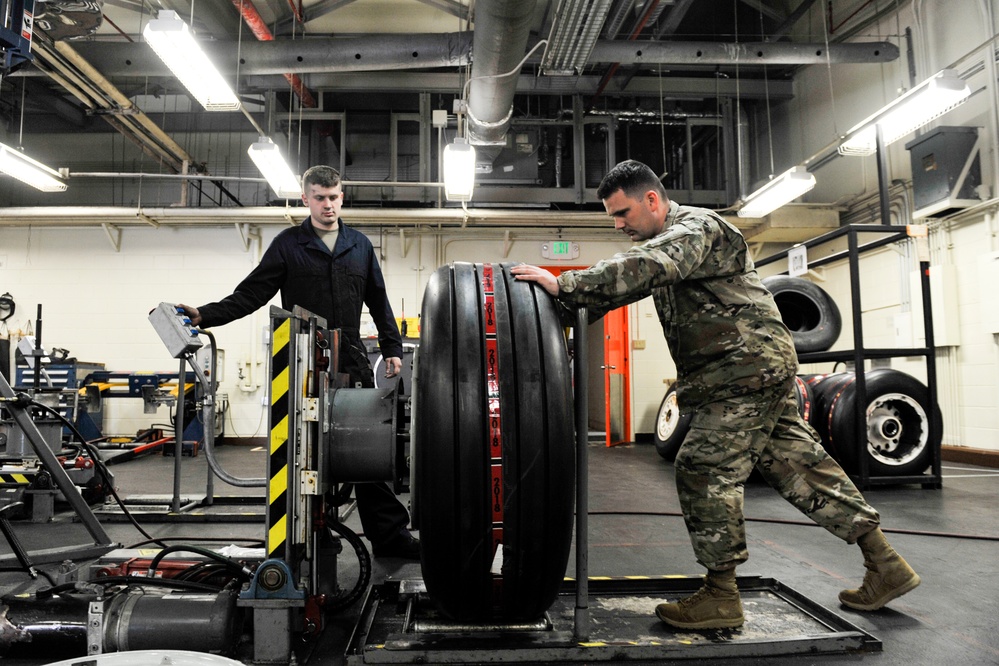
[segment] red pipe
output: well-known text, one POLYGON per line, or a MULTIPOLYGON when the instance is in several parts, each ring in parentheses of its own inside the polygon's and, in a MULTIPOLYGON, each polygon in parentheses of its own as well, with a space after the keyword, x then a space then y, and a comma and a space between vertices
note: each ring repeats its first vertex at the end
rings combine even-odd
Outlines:
POLYGON ((106 464, 117 464, 133 460, 141 454, 153 448, 159 447, 168 442, 174 441, 175 437, 164 437, 138 446, 130 449, 123 454, 110 458, 106 464))
POLYGON ((294 0, 288 0, 288 3, 292 11, 295 18, 300 24, 304 24, 304 20, 303 7, 301 0, 300 0, 297 7, 294 0))
MULTIPOLYGON (((233 4, 239 11, 242 17, 257 39, 261 41, 272 41, 274 37, 257 10, 250 0, 232 0, 233 4)), ((299 76, 292 73, 287 73, 283 75, 289 83, 305 108, 313 108, 317 106, 316 101, 299 76)))
POLYGON ((162 445, 168 442, 174 441, 175 437, 165 437, 131 449, 132 453, 138 454, 162 445))

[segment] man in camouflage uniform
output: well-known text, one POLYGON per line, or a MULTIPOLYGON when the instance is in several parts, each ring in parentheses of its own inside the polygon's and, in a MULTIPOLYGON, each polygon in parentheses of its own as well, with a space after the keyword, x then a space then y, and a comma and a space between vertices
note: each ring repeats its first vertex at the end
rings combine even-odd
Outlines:
POLYGON ((676 458, 675 469, 679 499, 696 558, 708 570, 703 587, 692 596, 656 607, 656 616, 671 626, 688 629, 741 627, 744 620, 734 569, 748 559, 743 510, 744 483, 755 466, 783 497, 818 524, 849 543, 859 543, 868 571, 860 588, 840 592, 841 603, 857 610, 875 610, 918 586, 920 578, 888 543, 879 526, 880 518, 838 464, 826 454, 815 431, 800 417, 793 389, 797 362, 792 340, 772 297, 757 276, 746 242, 739 231, 711 210, 682 206, 670 201, 655 172, 639 162, 626 161, 611 169, 596 190, 615 226, 636 241, 647 241, 585 270, 565 272, 558 278, 541 268, 523 265, 511 270, 520 279, 535 281, 567 307, 587 307, 593 320, 616 308, 652 296, 678 373, 678 402, 682 410, 693 413, 690 430, 676 458))

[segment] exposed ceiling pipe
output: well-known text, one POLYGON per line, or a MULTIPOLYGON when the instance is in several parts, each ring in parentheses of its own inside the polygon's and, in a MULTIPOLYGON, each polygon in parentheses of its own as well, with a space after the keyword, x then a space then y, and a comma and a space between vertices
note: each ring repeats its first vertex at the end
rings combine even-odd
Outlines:
POLYGON ((292 11, 293 16, 296 22, 300 24, 304 24, 304 11, 301 0, 300 0, 296 6, 295 0, 288 0, 288 3, 292 11))
MULTIPOLYGON (((281 225, 296 224, 309 213, 305 207, 226 207, 222 208, 132 207, 44 206, 0 208, 0 228, 24 226, 43 227, 88 227, 112 224, 117 227, 138 226, 229 226, 235 222, 260 225, 273 224, 281 225)), ((506 210, 502 209, 422 208, 359 208, 350 208, 349 215, 352 226, 377 226, 388 225, 408 227, 430 226, 510 226, 556 228, 562 226, 599 228, 614 233, 604 212, 506 210)))
POLYGON ((626 42, 603 40, 596 44, 591 55, 591 62, 614 62, 624 64, 719 65, 738 63, 742 65, 790 65, 887 62, 897 59, 899 55, 898 46, 887 42, 830 44, 828 48, 821 44, 782 42, 750 42, 736 43, 663 41, 659 42, 626 42))
MULTIPOLYGON (((274 37, 251 0, 232 0, 233 4, 239 11, 245 23, 251 30, 256 38, 261 41, 273 41, 274 37)), ((283 76, 289 83, 292 89, 298 97, 303 107, 308 108, 316 108, 316 102, 311 93, 297 74, 284 72, 283 76)), ((289 0, 294 11, 294 0, 289 0)))
MULTIPOLYGON (((202 41, 201 46, 223 74, 235 74, 236 62, 232 55, 240 48, 239 73, 249 75, 280 75, 291 71, 302 73, 369 71, 391 71, 407 69, 460 67, 469 64, 472 45, 472 32, 421 34, 373 34, 351 37, 291 39, 283 38, 267 41, 247 42, 239 45, 234 41, 202 41)), ((75 44, 79 52, 108 76, 171 76, 170 71, 145 43, 115 43, 111 49, 107 43, 92 41, 75 44)), ((25 68, 16 73, 30 76, 32 70, 25 68)))
POLYGON ((536 0, 480 0, 476 5, 474 23, 475 38, 472 47, 472 65, 469 79, 468 106, 468 138, 472 144, 483 146, 504 146, 512 112, 513 101, 516 90, 518 69, 526 51, 536 0), (513 76, 498 76, 513 71, 513 76))
MULTIPOLYGON (((448 33, 444 34, 379 35, 351 38, 282 39, 241 44, 240 75, 277 75, 292 71, 303 73, 335 73, 377 71, 389 72, 415 68, 461 67, 470 63, 472 33, 448 33)), ((899 52, 898 46, 887 41, 828 44, 828 58, 824 43, 755 42, 738 45, 713 42, 629 42, 601 39, 594 46, 589 63, 636 62, 671 65, 726 65, 755 66, 782 64, 832 64, 852 62, 881 63, 897 59, 899 52)), ((107 76, 171 76, 169 70, 147 45, 121 43, 110 49, 104 42, 78 42, 73 45, 79 54, 107 76)), ((235 73, 235 64, 230 56, 236 51, 237 43, 208 41, 201 44, 224 73, 235 73)), ((32 76, 32 69, 16 71, 12 76, 32 76)), ((487 69, 476 60, 474 76, 487 69)), ((517 77, 511 76, 509 83, 514 83, 517 77)), ((519 57, 507 71, 519 63, 519 57)))
MULTIPOLYGON (((0 208, 0 228, 30 227, 61 228, 77 228, 98 227, 109 224, 117 228, 178 226, 197 227, 228 227, 235 224, 295 226, 309 213, 305 207, 266 206, 210 208, 146 207, 38 206, 0 208)), ((589 233, 605 233, 609 239, 620 240, 620 233, 614 230, 604 212, 477 208, 373 208, 359 207, 346 210, 353 227, 422 227, 434 231, 445 227, 458 231, 471 228, 509 228, 554 230, 562 228, 589 229, 589 233)), ((749 231, 760 226, 759 221, 723 214, 725 219, 744 231, 749 238, 749 231)), ((802 207, 799 214, 803 217, 809 215, 808 207, 802 207)), ((828 215, 827 211, 821 211, 818 215, 828 215)))

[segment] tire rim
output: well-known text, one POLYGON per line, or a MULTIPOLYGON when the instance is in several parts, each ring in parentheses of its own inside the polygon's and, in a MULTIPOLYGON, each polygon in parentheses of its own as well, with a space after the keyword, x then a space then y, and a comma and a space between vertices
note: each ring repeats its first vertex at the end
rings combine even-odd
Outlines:
POLYGON ((868 451, 872 459, 889 466, 901 466, 914 460, 924 451, 928 441, 928 420, 926 412, 920 404, 910 396, 898 393, 888 393, 880 396, 869 404, 867 411, 868 451))
POLYGON ((677 402, 676 393, 672 392, 666 398, 660 411, 657 423, 657 433, 660 441, 666 441, 672 436, 676 429, 680 419, 680 414, 677 402))

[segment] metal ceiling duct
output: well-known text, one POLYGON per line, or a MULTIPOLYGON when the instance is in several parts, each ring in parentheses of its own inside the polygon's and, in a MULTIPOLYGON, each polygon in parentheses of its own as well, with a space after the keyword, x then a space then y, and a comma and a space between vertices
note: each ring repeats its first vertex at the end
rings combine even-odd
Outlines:
MULTIPOLYGON (((468 32, 436 34, 375 34, 356 37, 289 39, 244 42, 240 45, 233 41, 204 41, 202 46, 223 73, 234 74, 236 67, 234 53, 239 49, 242 62, 239 66, 240 76, 281 75, 288 72, 308 73, 387 72, 412 69, 458 67, 469 64, 469 54, 473 53, 473 35, 468 32)), ((769 42, 732 44, 696 41, 637 42, 601 39, 594 44, 588 63, 633 63, 723 65, 787 65, 889 62, 899 58, 898 46, 886 41, 828 44, 815 43, 769 42)), ((107 77, 130 76, 170 76, 170 71, 145 43, 115 43, 111 49, 106 42, 82 41, 73 44, 77 52, 107 77)), ((503 73, 514 68, 527 52, 523 47, 517 56, 490 66, 479 59, 474 61, 472 78, 503 73)), ((490 83, 505 82, 512 91, 518 77, 512 75, 503 79, 472 80, 470 102, 477 106, 484 103, 490 83)), ((15 76, 38 75, 29 69, 18 71, 15 76)), ((500 117, 508 112, 512 97, 500 117)))
MULTIPOLYGON (((387 71, 414 69, 460 67, 468 64, 471 50, 472 33, 456 33, 408 34, 370 34, 337 38, 309 37, 299 39, 279 38, 272 41, 227 41, 205 40, 200 44, 223 74, 234 74, 238 65, 240 75, 282 75, 288 72, 304 73, 387 71), (234 56, 239 51, 240 63, 234 56)), ((112 49, 104 42, 81 42, 75 46, 80 54, 107 76, 171 76, 169 70, 145 43, 115 43, 112 49)))
POLYGON ((469 81, 468 108, 468 138, 474 146, 503 146, 511 118, 520 64, 526 52, 536 0, 483 0, 476 4, 474 22, 475 37, 472 47, 472 64, 469 81))
POLYGON ((600 40, 595 45, 590 57, 591 62, 615 62, 628 64, 715 65, 726 65, 736 63, 747 65, 794 65, 891 62, 899 57, 898 46, 889 42, 844 43, 827 45, 811 43, 771 42, 751 42, 735 43, 660 41, 649 42, 600 40))

